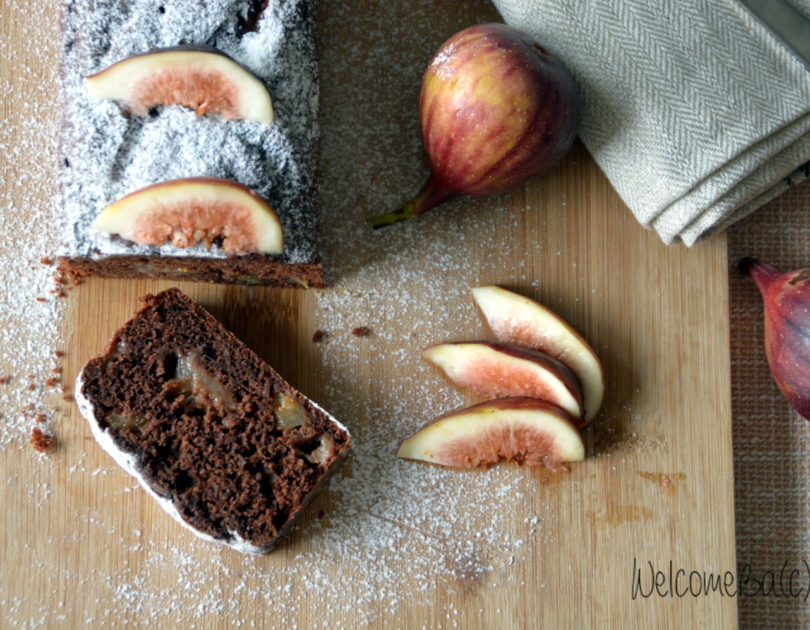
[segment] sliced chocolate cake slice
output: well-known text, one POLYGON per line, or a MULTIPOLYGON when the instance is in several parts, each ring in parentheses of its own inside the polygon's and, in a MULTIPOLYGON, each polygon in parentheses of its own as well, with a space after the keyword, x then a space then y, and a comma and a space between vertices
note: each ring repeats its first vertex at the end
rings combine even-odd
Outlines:
POLYGON ((276 545, 347 454, 350 444, 348 430, 320 407, 297 391, 205 310, 175 288, 144 298, 145 306, 113 336, 106 353, 88 362, 77 379, 76 399, 98 442, 119 464, 132 474, 169 514, 198 535, 248 553, 267 553, 276 545))

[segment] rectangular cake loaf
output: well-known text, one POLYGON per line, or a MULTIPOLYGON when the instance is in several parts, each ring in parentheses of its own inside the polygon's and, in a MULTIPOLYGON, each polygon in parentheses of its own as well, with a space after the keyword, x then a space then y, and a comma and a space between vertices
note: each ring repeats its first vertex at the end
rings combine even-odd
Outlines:
POLYGON ((274 547, 349 452, 350 440, 347 430, 320 407, 297 391, 206 311, 175 288, 145 297, 145 306, 115 334, 103 355, 89 361, 76 381, 76 399, 99 444, 153 496, 168 513, 199 536, 248 553, 266 553, 274 547))
POLYGON ((66 0, 64 16, 63 91, 65 122, 62 144, 62 177, 60 270, 75 279, 83 276, 136 277, 301 287, 323 287, 322 267, 317 245, 318 205, 314 175, 316 165, 318 88, 315 42, 315 0, 195 0, 118 2, 87 0, 66 0), (283 254, 229 253, 218 242, 182 247, 173 244, 141 245, 119 236, 95 231, 91 224, 107 205, 144 187, 169 180, 195 177, 225 178, 246 186, 269 204, 280 218, 284 239, 283 254), (148 116, 130 115, 114 102, 91 97, 84 79, 132 55, 178 46, 213 47, 231 57, 261 80, 272 97, 275 120, 271 123, 224 119, 175 105, 153 109, 148 116))

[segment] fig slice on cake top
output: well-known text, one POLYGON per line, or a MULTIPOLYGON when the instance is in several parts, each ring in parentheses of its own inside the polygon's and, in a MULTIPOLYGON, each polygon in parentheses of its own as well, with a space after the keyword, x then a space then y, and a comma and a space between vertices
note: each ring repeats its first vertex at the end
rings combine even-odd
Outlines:
POLYGON ((511 343, 543 351, 565 363, 578 377, 583 389, 585 423, 590 422, 598 412, 604 396, 604 378, 601 362, 589 344, 568 324, 551 310, 528 298, 496 286, 472 288, 474 300, 491 330, 499 341, 511 343))
POLYGON ((241 255, 252 253, 277 254, 283 253, 283 235, 281 222, 272 207, 252 190, 231 180, 207 177, 198 177, 172 180, 145 187, 124 197, 105 208, 92 225, 96 231, 118 235, 122 238, 143 245, 161 245, 170 243, 179 247, 192 247, 202 242, 209 247, 217 241, 228 254, 241 255))
POLYGON ((429 424, 403 442, 396 453, 399 457, 423 461, 449 467, 466 468, 488 467, 502 460, 519 462, 529 465, 544 465, 553 471, 559 469, 563 463, 585 460, 585 449, 581 436, 567 413, 553 404, 533 398, 518 397, 492 400, 448 413, 429 424))
POLYGON ((140 116, 148 115, 151 109, 158 106, 179 105, 191 108, 199 114, 213 114, 229 120, 245 120, 271 124, 274 119, 272 102, 266 87, 260 79, 224 53, 212 48, 193 47, 160 49, 126 58, 87 78, 86 82, 90 96, 117 101, 124 110, 140 116))
POLYGON ((545 353, 507 343, 477 342, 458 342, 429 346, 422 351, 422 357, 440 367, 451 381, 460 387, 469 389, 482 396, 489 398, 518 397, 534 397, 556 404, 578 421, 582 415, 582 388, 576 375, 563 363, 545 353))

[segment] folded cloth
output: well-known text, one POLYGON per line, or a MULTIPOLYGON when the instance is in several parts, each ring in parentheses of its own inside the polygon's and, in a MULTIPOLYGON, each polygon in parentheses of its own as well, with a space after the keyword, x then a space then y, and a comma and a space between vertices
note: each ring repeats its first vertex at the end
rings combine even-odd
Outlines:
MULTIPOLYGON (((581 87, 582 107, 580 137, 630 209, 643 225, 654 228, 667 244, 679 239, 688 244, 728 226, 810 174, 810 70, 801 57, 738 0, 494 0, 506 22, 524 31, 553 52, 575 75, 581 87)), ((768 0, 782 3, 799 20, 808 19, 806 0, 788 6, 786 0, 768 0)))

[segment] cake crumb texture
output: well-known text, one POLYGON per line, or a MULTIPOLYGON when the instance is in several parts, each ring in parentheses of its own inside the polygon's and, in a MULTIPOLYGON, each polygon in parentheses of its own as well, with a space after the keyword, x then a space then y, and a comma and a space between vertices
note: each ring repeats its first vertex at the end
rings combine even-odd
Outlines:
POLYGON ((54 437, 44 432, 38 427, 34 427, 31 432, 30 442, 33 449, 41 453, 45 453, 53 447, 55 443, 54 437))
POLYGON ((248 544, 253 552, 270 551, 344 457, 349 446, 349 434, 325 412, 304 397, 210 315, 176 288, 145 297, 145 306, 114 335, 107 352, 86 364, 76 388, 84 404, 80 405, 101 444, 117 459, 129 457, 137 477, 157 496, 171 503, 183 522, 204 535, 239 548, 248 544))

